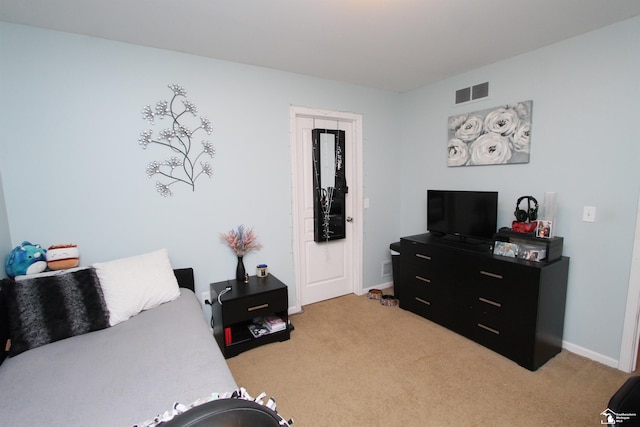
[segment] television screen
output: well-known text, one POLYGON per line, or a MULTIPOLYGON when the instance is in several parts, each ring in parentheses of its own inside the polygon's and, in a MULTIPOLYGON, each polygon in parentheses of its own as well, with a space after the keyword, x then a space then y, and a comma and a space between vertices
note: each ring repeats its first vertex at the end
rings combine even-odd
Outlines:
POLYGON ((482 239, 491 239, 495 234, 497 227, 497 211, 498 193, 483 191, 458 191, 428 190, 427 211, 427 227, 430 232, 440 234, 482 239))

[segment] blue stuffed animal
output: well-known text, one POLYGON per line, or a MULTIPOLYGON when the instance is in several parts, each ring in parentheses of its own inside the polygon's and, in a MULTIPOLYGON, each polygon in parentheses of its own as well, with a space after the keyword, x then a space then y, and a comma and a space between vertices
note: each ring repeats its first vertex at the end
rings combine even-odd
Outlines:
POLYGON ((20 275, 33 274, 43 272, 47 266, 46 255, 46 250, 39 245, 24 241, 23 243, 12 250, 7 257, 5 264, 5 269, 7 276, 13 278, 20 275))

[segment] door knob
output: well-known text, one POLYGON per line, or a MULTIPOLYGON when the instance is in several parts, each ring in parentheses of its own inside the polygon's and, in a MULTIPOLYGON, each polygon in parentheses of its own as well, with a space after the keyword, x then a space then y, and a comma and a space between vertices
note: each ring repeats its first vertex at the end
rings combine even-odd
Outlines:
POLYGON ((347 218, 346 216, 346 221, 349 222, 353 222, 353 218, 349 216, 347 218))

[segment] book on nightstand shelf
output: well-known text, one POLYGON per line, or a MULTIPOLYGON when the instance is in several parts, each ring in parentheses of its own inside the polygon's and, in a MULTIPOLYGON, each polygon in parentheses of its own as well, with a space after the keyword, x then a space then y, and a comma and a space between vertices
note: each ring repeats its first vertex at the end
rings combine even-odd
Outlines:
POLYGON ((287 326, 283 319, 274 315, 266 316, 262 319, 264 324, 271 333, 280 331, 285 330, 287 326))
POLYGON ((248 329, 255 338, 265 335, 285 330, 287 326, 283 319, 274 315, 270 315, 272 316, 259 317, 253 318, 253 323, 248 325, 248 329))

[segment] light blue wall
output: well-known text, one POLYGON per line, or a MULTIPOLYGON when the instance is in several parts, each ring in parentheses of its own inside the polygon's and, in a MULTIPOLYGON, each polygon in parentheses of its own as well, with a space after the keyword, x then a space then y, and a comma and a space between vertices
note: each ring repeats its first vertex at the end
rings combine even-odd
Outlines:
POLYGON ((175 267, 194 266, 197 292, 208 290, 208 283, 234 276, 236 263, 233 253, 219 241, 219 234, 243 223, 254 228, 265 248, 245 256, 245 264, 250 273, 260 261, 269 264, 270 271, 290 286, 290 305, 296 304, 292 244, 290 109, 292 105, 363 114, 364 196, 370 198, 371 208, 365 210, 364 225, 364 284, 369 287, 392 280, 381 276, 381 264, 389 259, 388 244, 399 236, 397 181, 376 171, 397 171, 399 162, 398 122, 399 100, 397 94, 298 75, 161 50, 7 24, 0 24, 0 70, 1 80, 0 127, 4 132, 0 144, 0 169, 3 173, 5 195, 13 244, 26 239, 46 246, 68 242, 78 243, 83 265, 167 247, 175 267), (214 130, 208 138, 214 145, 213 178, 200 178, 193 193, 186 187, 173 186, 174 197, 164 198, 156 193, 153 179, 146 178, 145 170, 150 161, 167 158, 169 153, 150 147, 144 151, 137 142, 141 132, 151 127, 141 117, 142 107, 170 97, 169 83, 182 84, 200 114, 211 119, 214 130))
POLYGON ((403 96, 402 195, 401 234, 407 234, 426 229, 426 189, 499 190, 499 226, 510 226, 517 197, 532 194, 542 203, 545 192, 558 192, 557 234, 564 237, 564 254, 571 257, 569 285, 564 339, 573 345, 617 360, 619 356, 628 284, 640 180, 640 143, 638 137, 640 81, 640 17, 443 81, 403 96), (447 117, 522 100, 533 100, 533 116, 531 158, 529 164, 451 168, 446 167, 447 117), (490 84, 490 99, 459 106, 453 106, 455 90, 486 81, 490 84), (581 222, 583 206, 597 206, 596 223, 581 222))
POLYGON ((9 225, 2 183, 2 178, 0 173, 0 278, 5 278, 6 276, 4 265, 6 258, 12 247, 9 225))
POLYGON ((45 246, 68 242, 79 243, 84 265, 168 246, 174 266, 195 266, 198 293, 211 281, 227 279, 234 273, 234 255, 218 241, 218 234, 240 223, 254 226, 266 248, 247 257, 247 266, 266 261, 273 272, 292 286, 294 278, 292 247, 291 173, 289 106, 294 105, 359 113, 364 116, 364 197, 371 199, 364 220, 364 287, 387 283, 391 277, 381 277, 381 264, 389 259, 388 244, 401 236, 426 230, 426 188, 496 190, 500 192, 499 226, 510 225, 516 197, 529 193, 541 199, 546 191, 558 192, 557 232, 565 238, 565 254, 571 257, 565 340, 574 348, 618 360, 629 276, 640 179, 637 164, 640 152, 637 135, 640 63, 640 18, 636 18, 402 95, 287 73, 148 48, 0 23, 0 130, 0 161, 12 246, 28 238, 45 246), (215 132, 209 137, 216 149, 213 179, 200 179, 194 193, 176 187, 173 198, 158 197, 145 173, 146 165, 157 156, 138 147, 138 135, 149 126, 139 117, 142 106, 170 97, 166 84, 181 83, 203 116, 211 118, 215 132), (448 116, 530 98, 534 101, 532 151, 530 164, 458 168, 446 168, 446 126, 448 116), (489 80, 491 98, 460 107, 453 106, 454 90, 489 80), (597 223, 581 222, 584 205, 597 206, 597 223))

